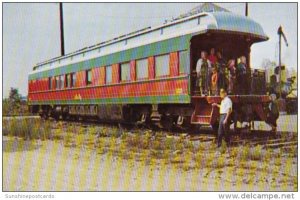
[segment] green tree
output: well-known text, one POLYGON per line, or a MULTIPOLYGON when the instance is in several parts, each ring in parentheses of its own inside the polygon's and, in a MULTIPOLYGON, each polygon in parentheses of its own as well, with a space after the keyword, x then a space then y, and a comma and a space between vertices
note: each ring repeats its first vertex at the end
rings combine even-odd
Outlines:
POLYGON ((19 93, 17 88, 13 88, 11 87, 9 95, 9 99, 11 103, 12 102, 14 104, 20 104, 21 102, 21 95, 19 93))
POLYGON ((10 89, 9 98, 3 100, 3 114, 5 115, 18 114, 20 110, 21 104, 21 95, 19 93, 17 88, 13 88, 13 87, 10 89))

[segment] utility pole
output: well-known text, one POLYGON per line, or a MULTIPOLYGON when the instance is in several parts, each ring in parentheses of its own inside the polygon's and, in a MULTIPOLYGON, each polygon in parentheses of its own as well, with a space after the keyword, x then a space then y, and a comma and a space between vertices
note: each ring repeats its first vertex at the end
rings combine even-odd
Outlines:
POLYGON ((279 41, 279 59, 278 63, 279 67, 279 97, 280 99, 282 95, 281 92, 282 94, 281 87, 281 35, 282 29, 281 25, 278 29, 279 41))
POLYGON ((281 37, 283 37, 285 42, 286 46, 288 46, 288 43, 285 35, 282 30, 282 29, 281 25, 278 29, 278 32, 277 32, 279 36, 279 58, 278 62, 279 68, 279 98, 283 97, 282 96, 281 80, 281 72, 282 68, 281 63, 281 37))
POLYGON ((62 2, 59 3, 60 19, 60 32, 61 48, 61 56, 64 56, 65 55, 64 42, 64 33, 63 18, 63 7, 62 2))
POLYGON ((245 15, 247 18, 248 14, 248 3, 246 1, 245 6, 245 15))

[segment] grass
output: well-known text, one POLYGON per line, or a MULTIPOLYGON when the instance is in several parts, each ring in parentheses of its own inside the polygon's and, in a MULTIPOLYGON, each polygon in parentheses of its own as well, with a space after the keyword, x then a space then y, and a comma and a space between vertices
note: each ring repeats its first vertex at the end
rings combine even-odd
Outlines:
MULTIPOLYGON (((207 177, 211 176, 210 172, 227 173, 237 176, 236 180, 246 180, 245 184, 251 184, 258 180, 265 184, 264 180, 270 176, 276 177, 281 175, 282 171, 288 175, 295 163, 297 156, 297 148, 284 147, 276 150, 270 149, 264 149, 262 145, 251 146, 247 145, 227 148, 224 144, 217 152, 215 144, 211 142, 191 141, 182 134, 178 135, 168 135, 162 131, 154 132, 150 130, 128 131, 116 127, 100 126, 90 126, 84 127, 71 123, 44 121, 39 119, 29 120, 12 119, 14 120, 3 120, 3 135, 35 139, 59 139, 64 146, 70 148, 83 148, 90 149, 100 156, 104 154, 126 160, 133 163, 139 163, 143 165, 160 166, 164 163, 167 167, 179 169, 181 174, 181 172, 193 170, 197 173, 203 169, 207 177)), ((30 149, 36 149, 36 142, 32 141, 22 141, 24 144, 17 146, 13 142, 7 143, 4 149, 7 152, 18 151, 25 148, 30 149), (28 144, 32 142, 32 146, 28 144)), ((281 179, 285 184, 290 183, 286 179, 281 179)), ((230 175, 227 179, 231 179, 230 175)))
POLYGON ((64 136, 63 140, 65 148, 66 147, 74 147, 76 146, 74 134, 71 132, 67 132, 64 136))
POLYGON ((263 149, 261 145, 254 146, 250 147, 249 145, 245 145, 247 146, 242 146, 237 149, 234 150, 239 152, 234 152, 233 155, 241 157, 240 158, 240 160, 245 161, 255 160, 260 161, 266 158, 267 154, 266 150, 263 149), (236 153, 241 152, 238 154, 236 153))
POLYGON ((96 126, 84 127, 74 124, 70 124, 63 122, 56 122, 44 121, 40 119, 11 119, 3 121, 3 135, 20 137, 26 139, 40 139, 44 140, 46 139, 63 140, 64 147, 86 147, 96 149, 100 154, 109 152, 127 159, 135 158, 141 161, 145 160, 149 156, 154 159, 164 159, 170 162, 177 163, 181 163, 182 158, 184 158, 183 154, 189 152, 195 152, 195 148, 192 142, 181 136, 177 137, 172 136, 168 136, 162 132, 158 132, 154 134, 149 130, 134 133, 125 131, 116 127, 96 126))
POLYGON ((22 119, 16 118, 12 118, 14 119, 4 119, 3 122, 3 127, 2 129, 3 135, 12 136, 18 137, 26 139, 40 139, 44 140, 49 138, 51 135, 51 125, 49 121, 42 121, 41 119, 29 118, 20 118, 22 119))
POLYGON ((213 143, 207 142, 200 142, 196 143, 188 139, 182 134, 178 136, 170 136, 160 131, 155 133, 150 130, 135 132, 131 132, 125 131, 116 127, 99 126, 79 127, 75 124, 71 124, 60 122, 56 123, 53 128, 53 122, 48 121, 44 121, 40 119, 12 119, 10 120, 3 120, 3 135, 19 137, 26 139, 62 139, 65 147, 79 147, 90 148, 96 150, 98 154, 110 153, 115 156, 119 156, 125 159, 134 159, 138 161, 151 163, 152 160, 165 160, 165 163, 179 164, 185 170, 196 168, 208 168, 219 169, 228 166, 236 166, 236 163, 241 163, 239 167, 255 169, 255 165, 275 159, 274 164, 280 167, 281 163, 281 154, 287 154, 291 160, 297 156, 296 148, 282 148, 280 152, 275 152, 268 149, 263 149, 262 145, 252 146, 247 145, 236 147, 231 147, 227 150, 225 144, 219 149, 220 155, 216 155, 216 147, 213 143))

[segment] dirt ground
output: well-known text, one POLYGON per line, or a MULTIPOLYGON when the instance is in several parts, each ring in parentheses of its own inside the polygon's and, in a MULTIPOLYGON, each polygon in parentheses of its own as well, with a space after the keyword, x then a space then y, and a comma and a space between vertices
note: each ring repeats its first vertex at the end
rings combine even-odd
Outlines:
MULTIPOLYGON (((282 151, 280 148, 270 151, 267 160, 254 159, 244 160, 239 159, 241 147, 234 147, 221 154, 210 148, 198 153, 196 159, 192 159, 193 155, 177 155, 175 160, 168 162, 164 159, 148 159, 151 154, 139 154, 135 152, 128 157, 121 156, 110 147, 111 150, 100 148, 91 148, 85 145, 67 147, 64 140, 40 140, 26 141, 22 139, 9 136, 3 136, 3 191, 297 191, 297 150, 282 151), (215 163, 212 167, 205 162, 215 163)), ((279 129, 290 132, 297 133, 297 116, 286 116, 279 117, 279 129)))

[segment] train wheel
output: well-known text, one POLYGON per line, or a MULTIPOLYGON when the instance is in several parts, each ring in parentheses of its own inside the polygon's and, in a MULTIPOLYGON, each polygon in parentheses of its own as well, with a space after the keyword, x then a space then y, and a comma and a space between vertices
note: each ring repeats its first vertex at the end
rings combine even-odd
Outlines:
POLYGON ((60 116, 56 114, 52 117, 57 121, 59 121, 60 117, 60 116))
POLYGON ((42 119, 47 120, 49 118, 47 113, 43 112, 43 114, 41 116, 42 119))
POLYGON ((62 114, 62 120, 64 120, 64 121, 68 119, 68 114, 62 114))
POLYGON ((122 122, 118 123, 118 125, 119 129, 128 131, 134 129, 135 128, 135 124, 127 123, 123 123, 122 122))
POLYGON ((163 116, 161 120, 161 124, 163 128, 169 131, 171 131, 173 127, 174 123, 173 125, 173 118, 170 116, 163 116))
POLYGON ((188 132, 189 130, 189 132, 194 134, 197 133, 195 134, 199 133, 200 129, 200 126, 196 124, 190 124, 188 132))

